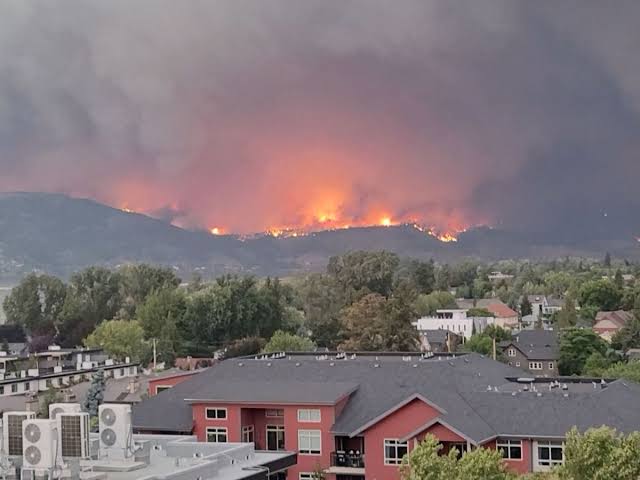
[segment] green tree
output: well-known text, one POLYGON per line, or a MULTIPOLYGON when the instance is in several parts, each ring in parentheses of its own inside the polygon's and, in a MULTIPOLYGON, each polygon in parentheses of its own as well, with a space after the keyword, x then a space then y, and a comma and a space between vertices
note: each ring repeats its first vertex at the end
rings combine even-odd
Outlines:
POLYGON ((388 297, 392 291, 394 276, 399 265, 400 261, 397 255, 386 251, 374 252, 357 251, 338 256, 331 257, 326 272, 333 277, 345 293, 348 303, 369 293, 375 293, 388 297))
POLYGON ((467 312, 467 317, 492 317, 495 315, 489 311, 485 308, 477 308, 476 307, 469 309, 467 312))
POLYGON ((611 256, 609 252, 606 252, 603 262, 603 266, 606 268, 610 268, 611 266, 611 256))
POLYGON ((455 298, 448 292, 440 291, 436 291, 429 294, 425 294, 419 295, 414 302, 414 309, 419 317, 435 315, 436 311, 440 309, 456 308, 455 298))
POLYGON ((555 322, 560 329, 564 329, 572 327, 576 325, 577 321, 577 313, 574 298, 572 294, 568 294, 565 299, 565 303, 563 307, 560 311, 556 313, 554 318, 555 322))
POLYGON ((313 351, 316 347, 312 340, 279 330, 274 333, 274 334, 264 348, 264 353, 279 352, 296 352, 313 351))
POLYGON ((582 374, 587 360, 593 353, 597 352, 605 357, 607 350, 607 346, 605 342, 591 330, 573 328, 563 332, 560 338, 559 353, 559 370, 561 375, 578 375, 582 374))
POLYGON ((90 386, 84 404, 84 410, 89 413, 93 417, 97 417, 99 405, 103 403, 106 384, 104 373, 104 371, 100 369, 93 375, 90 386))
POLYGON ((482 333, 478 334, 473 334, 465 344, 463 349, 486 355, 491 355, 493 351, 493 342, 495 338, 496 345, 497 344, 502 341, 511 339, 511 333, 507 330, 495 325, 488 325, 482 333))
POLYGON ((586 361, 584 366, 583 373, 588 376, 602 376, 607 369, 611 363, 601 352, 595 351, 588 357, 586 361))
POLYGON ((598 428, 593 428, 581 434, 575 427, 567 434, 564 451, 565 460, 563 466, 558 469, 559 477, 564 480, 624 480, 640 478, 640 432, 635 432, 627 436, 617 433, 615 429, 605 426, 598 428))
POLYGON ((625 285, 624 279, 622 273, 620 269, 617 269, 614 278, 614 283, 619 290, 623 289, 625 285))
POLYGON ((579 294, 579 299, 581 307, 593 307, 598 310, 607 311, 617 310, 621 304, 622 296, 622 292, 611 280, 604 279, 585 282, 580 289, 579 294))
POLYGON ((101 323, 84 341, 85 346, 93 348, 103 348, 112 358, 122 361, 127 357, 136 360, 141 360, 145 355, 145 351, 149 346, 144 340, 144 331, 138 321, 115 320, 111 320, 101 323))
POLYGON ((72 275, 68 289, 63 310, 58 322, 59 342, 64 347, 74 347, 80 345, 83 339, 93 331, 102 321, 113 319, 119 311, 122 305, 120 291, 120 274, 101 267, 90 267, 72 275))
POLYGON ((410 322, 415 318, 415 312, 404 296, 400 295, 389 300, 378 294, 369 294, 343 311, 342 320, 344 341, 340 346, 345 350, 380 351, 408 351, 415 350, 419 344, 417 331, 410 322))
POLYGON ((58 317, 62 311, 66 296, 66 286, 62 281, 55 277, 44 275, 29 274, 19 283, 3 301, 3 308, 9 323, 20 325, 32 336, 54 334, 56 330, 55 325, 58 317))
POLYGON ((341 328, 340 319, 340 313, 345 304, 344 295, 334 278, 327 274, 313 273, 305 277, 297 287, 298 296, 304 312, 306 328, 311 332, 311 337, 318 346, 335 349, 341 340, 340 335, 341 328))
POLYGON ((144 264, 137 264, 124 266, 119 271, 121 282, 121 288, 120 293, 122 300, 123 316, 131 318, 135 315, 136 309, 139 305, 143 304, 150 295, 166 289, 174 289, 178 287, 181 281, 172 269, 144 264))
POLYGON ((621 350, 625 352, 632 348, 640 348, 640 319, 639 312, 636 310, 632 319, 631 319, 616 333, 612 339, 612 346, 617 349, 621 350))
POLYGON ((172 289, 165 289, 150 294, 144 303, 137 308, 136 319, 143 330, 145 339, 149 340, 156 339, 157 357, 159 361, 171 364, 176 356, 182 351, 185 340, 193 338, 200 340, 207 332, 192 325, 186 326, 184 320, 187 308, 185 295, 182 290, 172 289))
POLYGON ((51 404, 58 403, 62 402, 63 397, 59 390, 52 388, 48 388, 43 394, 38 397, 38 406, 37 417, 45 419, 49 417, 49 407, 51 404))
POLYGON ((465 453, 459 458, 456 450, 450 450, 447 455, 440 455, 441 445, 434 436, 429 434, 425 439, 404 458, 400 471, 402 480, 507 480, 516 479, 515 475, 508 470, 499 451, 480 447, 465 453))
POLYGON ((435 276, 435 269, 433 259, 427 262, 416 260, 412 260, 409 264, 409 278, 416 292, 420 293, 427 294, 432 292, 436 281, 435 276))
POLYGON ((633 381, 640 384, 640 361, 630 361, 628 362, 618 362, 611 365, 598 376, 605 378, 621 378, 633 381))
POLYGON ((520 312, 522 317, 524 317, 532 314, 532 305, 530 301, 529 300, 527 295, 523 295, 523 297, 520 306, 520 312))

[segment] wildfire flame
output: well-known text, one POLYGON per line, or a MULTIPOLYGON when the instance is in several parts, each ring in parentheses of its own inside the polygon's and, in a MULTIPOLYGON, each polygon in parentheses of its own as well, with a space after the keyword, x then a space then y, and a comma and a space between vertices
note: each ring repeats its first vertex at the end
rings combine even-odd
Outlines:
POLYGON ((210 229, 210 233, 213 235, 222 235, 223 232, 221 228, 219 227, 214 227, 210 229))
POLYGON ((392 221, 390 217, 383 217, 379 222, 381 226, 383 226, 388 227, 392 225, 392 221))

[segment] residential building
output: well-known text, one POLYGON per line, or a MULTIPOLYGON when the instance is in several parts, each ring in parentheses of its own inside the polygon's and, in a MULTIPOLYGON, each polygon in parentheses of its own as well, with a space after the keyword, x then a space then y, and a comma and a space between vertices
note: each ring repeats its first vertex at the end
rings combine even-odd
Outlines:
POLYGON ((128 359, 123 362, 117 362, 111 359, 101 349, 61 349, 56 346, 51 346, 47 350, 33 354, 9 355, 4 352, 0 352, 0 397, 18 395, 35 394, 53 388, 64 388, 76 383, 88 380, 97 370, 103 370, 106 377, 116 379, 134 377, 138 376, 139 364, 128 359))
POLYGON ((186 380, 192 376, 200 373, 204 371, 204 369, 185 371, 177 369, 172 369, 152 374, 148 379, 148 395, 151 396, 155 395, 176 385, 186 380))
POLYGON ((473 308, 488 310, 493 316, 493 317, 488 320, 488 324, 494 324, 503 328, 510 329, 517 328, 519 324, 518 313, 512 309, 498 298, 492 298, 488 299, 457 299, 456 302, 458 308, 467 311, 473 308))
POLYGON ((434 330, 424 330, 420 331, 421 348, 423 352, 442 353, 451 353, 456 352, 458 344, 461 343, 462 337, 448 330, 440 329, 436 329, 434 330))
POLYGON ((560 382, 556 379, 529 377, 521 370, 477 354, 445 355, 362 353, 283 354, 226 360, 200 374, 196 375, 134 407, 133 418, 135 431, 193 434, 202 442, 253 442, 257 450, 298 452, 297 464, 287 470, 286 479, 307 480, 320 468, 328 480, 397 480, 402 459, 427 434, 435 435, 443 446, 443 454, 453 449, 463 451, 479 446, 500 449, 509 468, 517 472, 544 471, 563 461, 563 438, 574 425, 582 430, 594 426, 609 425, 625 433, 640 430, 640 411, 637 407, 640 386, 628 381, 594 382, 576 378, 560 382))
POLYGON ((430 316, 419 318, 414 324, 420 333, 431 330, 448 330, 467 339, 471 337, 474 332, 479 333, 483 331, 490 322, 486 317, 467 317, 467 309, 442 309, 437 311, 435 316, 430 316))
POLYGON ((500 343, 500 347, 509 365, 526 370, 537 376, 551 376, 553 377, 558 375, 558 365, 559 353, 557 337, 557 332, 550 330, 522 330, 513 336, 512 340, 504 341, 500 343))
POLYGON ((611 341, 612 337, 632 319, 633 319, 633 313, 621 310, 616 311, 602 311, 597 313, 593 326, 593 330, 602 338, 608 341, 611 341))

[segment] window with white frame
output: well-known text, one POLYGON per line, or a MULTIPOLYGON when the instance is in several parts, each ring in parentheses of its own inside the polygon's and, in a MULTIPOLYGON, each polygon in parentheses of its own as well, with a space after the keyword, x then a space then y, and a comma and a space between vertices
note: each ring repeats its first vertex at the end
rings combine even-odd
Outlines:
POLYGON ((321 413, 319 409, 298 409, 297 413, 298 421, 301 422, 317 423, 321 421, 321 413))
POLYGON ((321 430, 298 430, 298 450, 300 454, 313 455, 321 455, 321 430))
POLYGON ((163 391, 168 390, 173 387, 172 386, 166 385, 157 385, 156 388, 156 394, 158 394, 162 392, 163 391))
POLYGON ((554 367, 554 363, 553 362, 549 362, 548 367, 551 370, 553 370, 554 367))
POLYGON ((282 409, 269 409, 265 410, 265 417, 272 418, 279 418, 284 417, 284 410, 282 409))
POLYGON ((403 457, 407 454, 408 450, 408 442, 401 442, 397 439, 384 439, 384 465, 397 465, 401 464, 403 457))
POLYGON ((226 443, 228 438, 227 433, 227 428, 223 427, 207 427, 206 432, 206 438, 207 442, 214 443, 226 443))
POLYGON ((511 357, 515 357, 516 355, 516 349, 512 347, 508 349, 508 356, 511 357))
POLYGON ((246 426, 242 426, 242 442, 247 443, 253 443, 254 441, 254 425, 250 425, 246 426))
POLYGON ((498 439, 496 444, 496 448, 501 452, 504 459, 513 460, 522 460, 522 440, 516 440, 498 439))
POLYGON ((529 362, 529 369, 532 370, 542 370, 542 363, 540 362, 529 362))
POLYGON ((226 419, 227 417, 227 409, 225 408, 206 408, 206 419, 226 419))
POLYGON ((543 469, 553 468, 554 466, 563 464, 564 460, 564 443, 555 441, 537 441, 537 452, 536 458, 537 466, 543 469))
POLYGON ((522 366, 521 365, 520 362, 515 362, 515 366, 518 367, 522 366))

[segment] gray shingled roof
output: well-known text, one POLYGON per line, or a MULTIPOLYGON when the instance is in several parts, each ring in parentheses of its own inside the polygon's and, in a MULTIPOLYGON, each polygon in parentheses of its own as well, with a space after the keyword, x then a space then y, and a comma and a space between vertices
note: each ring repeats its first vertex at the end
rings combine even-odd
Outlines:
POLYGON ((557 332, 549 330, 539 330, 523 330, 513 336, 512 341, 505 341, 500 343, 501 347, 505 348, 513 344, 519 350, 530 360, 556 360, 559 358, 558 339, 557 332))
MULTIPOLYGON (((185 399, 211 398, 247 402, 293 403, 304 400, 333 401, 355 389, 332 428, 335 434, 355 435, 368 425, 413 398, 422 398, 441 410, 440 419, 475 442, 501 435, 521 435, 562 436, 573 425, 583 428, 607 424, 617 427, 624 431, 640 429, 640 409, 636 408, 640 386, 617 381, 602 389, 582 389, 580 393, 569 391, 569 397, 564 396, 565 391, 541 391, 541 396, 531 392, 517 392, 519 385, 507 379, 528 376, 523 371, 475 354, 470 354, 456 358, 421 360, 414 355, 410 361, 385 361, 385 357, 350 360, 318 360, 313 357, 269 360, 230 359, 134 407, 134 424, 137 429, 188 432, 192 427, 191 407, 185 399)), ((420 427, 421 419, 416 419, 416 428, 420 427)))

